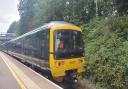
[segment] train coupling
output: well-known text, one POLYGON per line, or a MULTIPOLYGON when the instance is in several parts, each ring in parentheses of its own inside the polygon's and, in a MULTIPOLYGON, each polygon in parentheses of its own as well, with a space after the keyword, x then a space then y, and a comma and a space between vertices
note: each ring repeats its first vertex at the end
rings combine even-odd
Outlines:
POLYGON ((77 70, 68 70, 67 72, 66 70, 66 75, 64 79, 65 82, 70 83, 77 83, 78 82, 77 75, 77 70))

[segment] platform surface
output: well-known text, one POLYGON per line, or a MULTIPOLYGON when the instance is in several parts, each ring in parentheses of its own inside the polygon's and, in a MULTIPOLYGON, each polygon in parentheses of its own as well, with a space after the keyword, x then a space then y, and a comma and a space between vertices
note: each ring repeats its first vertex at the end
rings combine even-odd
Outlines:
POLYGON ((37 73, 32 70, 18 61, 12 57, 2 52, 0 52, 0 89, 62 89, 62 88, 49 80, 37 73))
POLYGON ((0 89, 20 89, 20 87, 16 80, 13 76, 9 69, 8 68, 6 64, 1 57, 0 55, 0 89))

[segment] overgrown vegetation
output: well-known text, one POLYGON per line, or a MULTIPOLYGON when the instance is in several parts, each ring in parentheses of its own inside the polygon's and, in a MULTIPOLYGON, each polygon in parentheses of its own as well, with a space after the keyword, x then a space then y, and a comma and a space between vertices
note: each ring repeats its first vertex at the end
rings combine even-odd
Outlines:
POLYGON ((84 38, 86 43, 85 48, 86 46, 86 54, 88 62, 88 64, 86 67, 85 77, 94 83, 102 88, 109 89, 127 89, 128 85, 128 17, 117 17, 113 18, 108 18, 104 20, 96 21, 98 20, 93 20, 89 23, 85 25, 82 26, 86 35, 84 35, 84 38))
POLYGON ((10 26, 7 32, 8 33, 16 33, 14 34, 19 35, 19 22, 14 21, 10 26))
MULTIPOLYGON (((80 26, 80 25, 88 23, 90 20, 95 18, 96 16, 96 15, 103 18, 107 17, 111 17, 120 16, 128 14, 128 0, 19 0, 18 10, 20 14, 20 19, 18 22, 14 22, 13 25, 10 26, 10 28, 13 28, 17 30, 16 34, 17 33, 19 35, 23 34, 40 26, 51 21, 65 21, 70 22, 72 23, 80 26), (19 28, 14 28, 17 27, 19 28)), ((10 29, 8 30, 11 30, 7 32, 14 32, 10 29)))

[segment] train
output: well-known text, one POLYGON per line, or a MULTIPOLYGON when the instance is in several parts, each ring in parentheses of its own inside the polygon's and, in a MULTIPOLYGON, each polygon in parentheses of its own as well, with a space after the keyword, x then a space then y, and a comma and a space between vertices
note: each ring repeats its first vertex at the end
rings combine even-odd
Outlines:
POLYGON ((16 57, 20 57, 20 59, 22 62, 26 62, 31 64, 44 70, 51 74, 54 80, 61 82, 65 80, 71 80, 76 82, 77 81, 79 77, 81 77, 85 70, 84 67, 85 63, 85 59, 84 54, 85 56, 84 48, 84 44, 82 36, 82 30, 77 26, 73 24, 67 22, 61 21, 53 21, 51 22, 46 24, 38 28, 28 32, 5 43, 4 46, 4 51, 7 53, 16 57))

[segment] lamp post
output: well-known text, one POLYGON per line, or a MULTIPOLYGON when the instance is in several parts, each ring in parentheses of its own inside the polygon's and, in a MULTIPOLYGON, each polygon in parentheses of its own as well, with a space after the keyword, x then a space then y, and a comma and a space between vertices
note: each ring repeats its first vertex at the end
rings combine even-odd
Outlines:
POLYGON ((96 6, 96 18, 98 18, 98 0, 95 0, 96 6))

